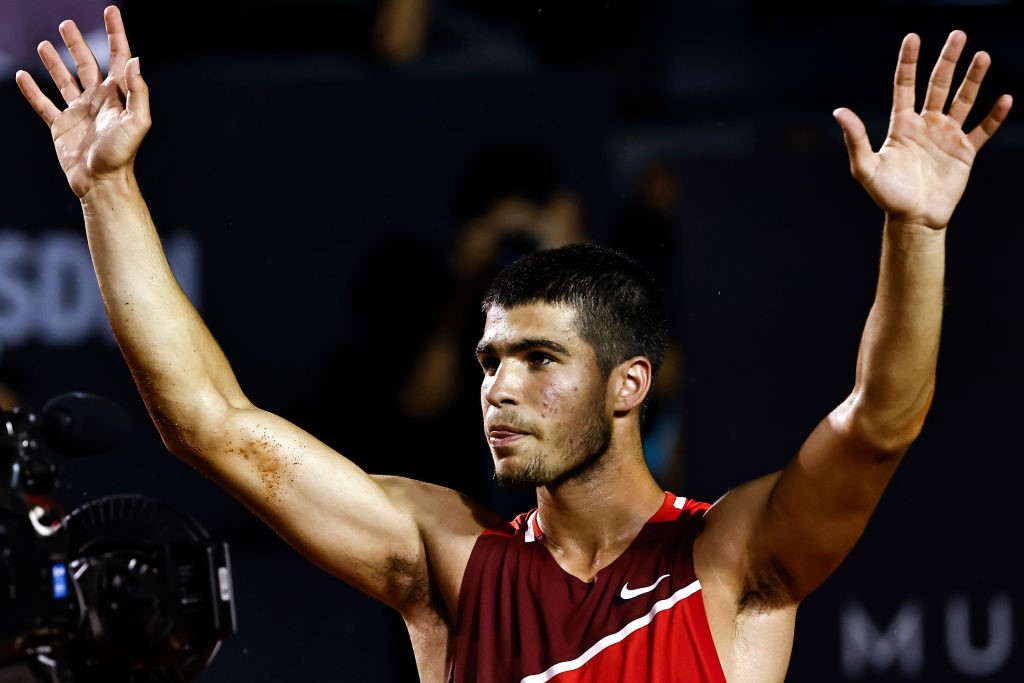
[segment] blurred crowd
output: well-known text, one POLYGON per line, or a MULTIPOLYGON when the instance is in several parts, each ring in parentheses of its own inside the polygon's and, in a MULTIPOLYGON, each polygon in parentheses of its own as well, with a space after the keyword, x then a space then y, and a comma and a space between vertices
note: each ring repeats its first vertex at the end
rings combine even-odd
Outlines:
MULTIPOLYGON (((491 483, 491 463, 479 424, 479 370, 472 352, 483 324, 478 302, 493 274, 524 252, 577 242, 604 241, 645 263, 664 285, 674 278, 672 265, 678 250, 678 190, 670 159, 646 159, 620 189, 618 203, 588 207, 555 150, 534 139, 498 141, 467 159, 450 204, 453 240, 442 249, 412 237, 382 233, 363 260, 350 296, 356 324, 335 356, 335 364, 295 420, 345 454, 374 454, 365 467, 435 481, 463 490, 510 516, 533 504, 532 493, 500 491, 491 483), (383 435, 404 434, 424 448, 382 450, 383 435), (387 364, 351 363, 371 346, 387 364), (444 468, 421 455, 444 443, 444 468), (611 228, 599 234, 591 227, 596 213, 605 211, 601 222, 611 228), (359 392, 340 391, 341 386, 360 386, 359 392)), ((270 59, 343 60, 368 77, 413 74, 460 76, 488 71, 527 72, 543 69, 575 69, 600 73, 611 85, 612 113, 618 123, 657 108, 663 59, 666 3, 650 3, 642 13, 621 3, 566 2, 531 4, 507 0, 477 4, 466 0, 286 0, 222 1, 195 5, 120 0, 133 44, 150 69, 155 65, 189 64, 191 60, 270 59)), ((685 466, 683 343, 675 337, 655 388, 647 423, 646 452, 665 488, 681 488, 685 466)), ((54 25, 61 17, 75 17, 86 35, 102 34, 98 16, 108 0, 0 2, 8 68, 33 68, 35 43, 54 38, 54 25)), ((93 46, 102 62, 106 52, 100 43, 93 46)))
MULTIPOLYGON (((517 257, 534 250, 597 240, 585 224, 588 211, 553 151, 526 139, 494 144, 467 161, 451 205, 455 237, 442 253, 434 245, 410 238, 378 240, 361 267, 350 296, 357 310, 354 337, 336 353, 334 367, 302 413, 309 416, 308 429, 343 452, 373 454, 370 469, 433 481, 468 493, 508 516, 534 506, 533 491, 500 491, 491 481, 493 469, 480 423, 479 371, 473 351, 484 323, 479 303, 493 275, 517 257), (352 363, 369 349, 384 363, 352 363), (394 447, 395 434, 412 447, 394 447), (361 387, 359 391, 338 391, 341 386, 361 387)), ((667 164, 655 163, 644 170, 612 220, 607 244, 629 254, 648 267, 662 283, 673 277, 673 256, 677 243, 675 175, 667 164)), ((685 469, 683 342, 675 336, 656 382, 646 422, 645 448, 651 467, 666 488, 680 488, 685 469)))

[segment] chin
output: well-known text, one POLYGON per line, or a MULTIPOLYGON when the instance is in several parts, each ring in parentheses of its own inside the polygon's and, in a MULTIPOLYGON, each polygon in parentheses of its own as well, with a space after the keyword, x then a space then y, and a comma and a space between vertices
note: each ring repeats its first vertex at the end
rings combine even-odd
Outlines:
POLYGON ((527 490, 534 489, 542 485, 526 479, 516 476, 507 476, 501 475, 496 472, 494 478, 499 487, 506 490, 527 490))
POLYGON ((534 488, 546 486, 555 486, 570 481, 584 482, 601 471, 605 462, 603 457, 607 449, 607 442, 603 442, 601 447, 576 461, 559 462, 557 468, 537 454, 525 455, 518 458, 510 456, 495 460, 494 480, 503 488, 514 489, 534 488))
POLYGON ((495 463, 494 479, 502 489, 523 489, 534 488, 549 484, 555 479, 539 459, 530 460, 521 466, 516 466, 511 457, 506 458, 495 463))

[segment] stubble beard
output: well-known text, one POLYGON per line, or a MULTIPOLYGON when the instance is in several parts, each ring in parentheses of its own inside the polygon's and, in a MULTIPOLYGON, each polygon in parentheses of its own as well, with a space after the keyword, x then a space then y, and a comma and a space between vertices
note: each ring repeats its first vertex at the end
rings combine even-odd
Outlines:
POLYGON ((541 448, 529 455, 526 464, 510 472, 499 472, 496 466, 494 477, 499 486, 506 489, 525 489, 556 485, 571 479, 582 478, 594 472, 599 467, 610 442, 611 430, 610 420, 602 413, 603 401, 597 401, 589 412, 591 416, 579 433, 554 444, 553 450, 562 456, 558 462, 546 461, 541 448))

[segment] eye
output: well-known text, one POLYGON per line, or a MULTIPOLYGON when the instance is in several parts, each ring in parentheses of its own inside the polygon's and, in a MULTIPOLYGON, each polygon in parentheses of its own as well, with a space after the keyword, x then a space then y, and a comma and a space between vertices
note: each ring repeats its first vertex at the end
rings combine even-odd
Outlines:
POLYGON ((478 358, 478 362, 485 375, 493 375, 496 371, 500 362, 496 356, 488 355, 480 355, 478 358))
POLYGON ((551 356, 545 353, 536 351, 528 354, 527 357, 527 361, 530 366, 536 368, 555 362, 555 359, 551 356))

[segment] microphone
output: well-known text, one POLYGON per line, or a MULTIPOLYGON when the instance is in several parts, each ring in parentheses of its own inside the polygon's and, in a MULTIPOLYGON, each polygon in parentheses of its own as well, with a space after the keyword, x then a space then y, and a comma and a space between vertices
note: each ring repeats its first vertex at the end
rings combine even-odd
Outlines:
POLYGON ((132 430, 131 420, 127 412, 117 403, 98 395, 81 392, 71 392, 54 396, 44 405, 41 416, 42 433, 48 445, 59 452, 72 455, 94 455, 113 449, 128 438, 132 430))

